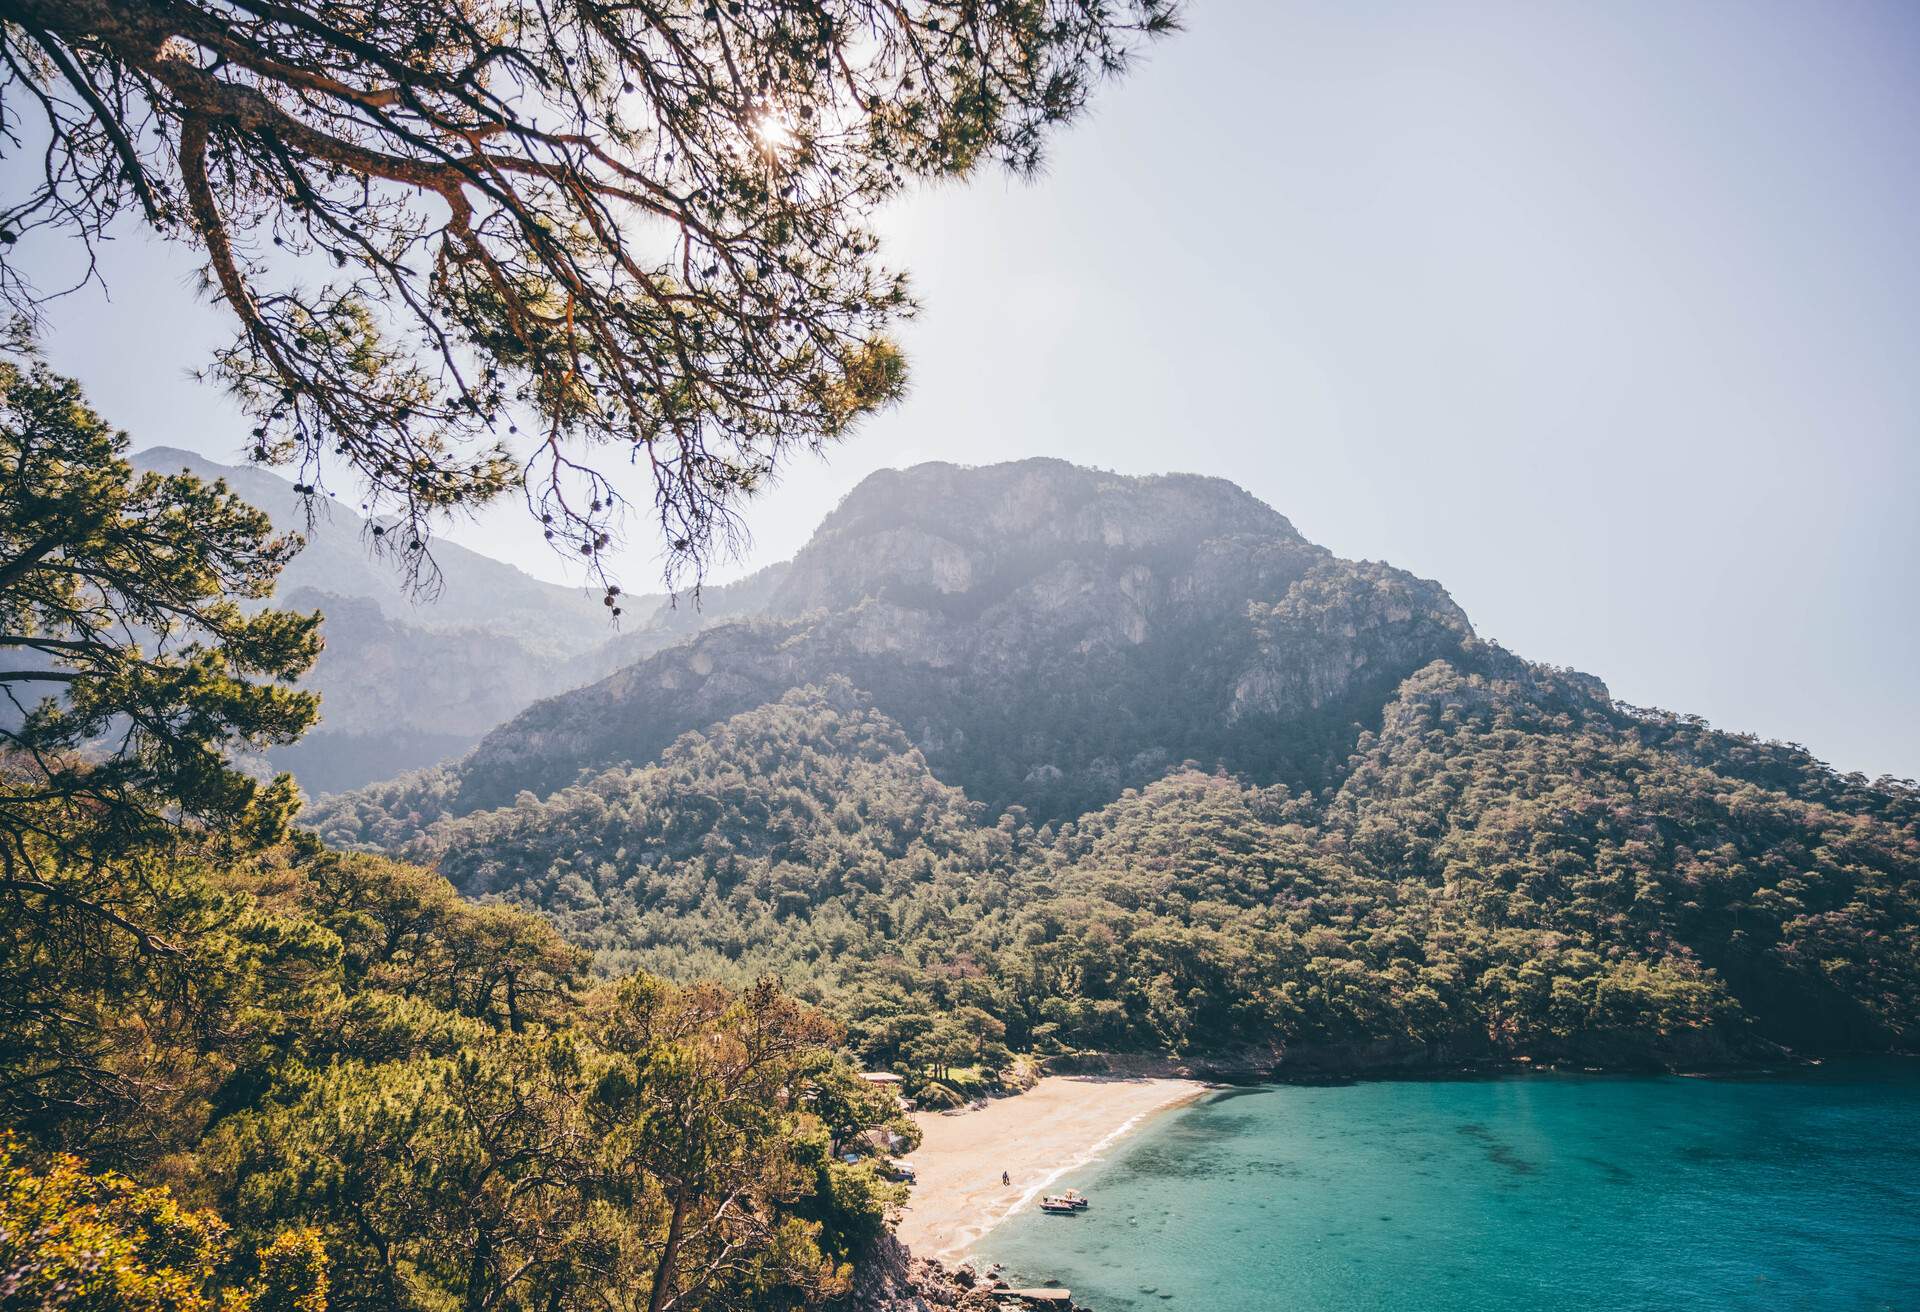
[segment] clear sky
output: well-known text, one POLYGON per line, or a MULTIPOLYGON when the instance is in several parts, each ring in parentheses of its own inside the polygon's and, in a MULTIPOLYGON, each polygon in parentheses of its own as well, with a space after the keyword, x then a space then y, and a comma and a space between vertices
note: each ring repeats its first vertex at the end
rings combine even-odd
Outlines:
MULTIPOLYGON (((909 332, 913 395, 822 464, 807 462, 752 508, 755 548, 722 577, 792 554, 835 500, 872 469, 936 458, 976 464, 1044 453, 1128 473, 1191 470, 1236 480, 1343 555, 1385 559, 1447 584, 1484 634, 1531 658, 1596 672, 1625 700, 1704 714, 1719 725, 1802 742, 1841 768, 1920 775, 1920 8, 1909 1, 1415 4, 1193 0, 1186 25, 1055 145, 1047 177, 1032 185, 995 176, 918 197, 887 218, 892 256, 912 270, 927 311, 909 332)), ((245 425, 187 374, 228 330, 193 294, 190 262, 135 241, 108 253, 112 304, 87 291, 53 309, 52 353, 142 445, 166 441, 234 460, 245 425)), ((453 535, 554 579, 570 575, 509 507, 453 535)), ((644 589, 649 565, 632 561, 627 585, 644 589)))

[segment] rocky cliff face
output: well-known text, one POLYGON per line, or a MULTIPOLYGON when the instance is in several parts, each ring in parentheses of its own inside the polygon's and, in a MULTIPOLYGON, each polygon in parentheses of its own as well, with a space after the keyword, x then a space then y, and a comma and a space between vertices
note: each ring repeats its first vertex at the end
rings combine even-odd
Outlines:
MULTIPOLYGON (((1109 589, 1128 594, 1152 578, 1155 565, 1169 572, 1192 563, 1204 544, 1243 537, 1313 551, 1285 518, 1228 481, 1183 475, 1139 479, 1105 474, 1054 460, 1031 460, 977 469, 939 463, 877 473, 862 483, 829 515, 799 555, 768 606, 769 614, 795 616, 818 610, 845 610, 871 598, 962 616, 977 615, 1000 604, 1032 609, 1033 603, 1110 601, 1109 589)), ((1110 616, 1130 630, 1132 617, 1124 604, 1110 616)))
POLYGON ((1081 813, 1189 758, 1264 779, 1317 784, 1378 716, 1400 680, 1433 660, 1458 656, 1473 635, 1467 619, 1438 585, 1381 564, 1344 561, 1301 537, 1286 518, 1226 481, 1185 476, 1134 479, 1040 459, 974 470, 939 464, 874 475, 847 497, 788 568, 770 580, 757 616, 700 630, 590 686, 540 703, 491 733, 455 771, 459 811, 504 804, 523 788, 542 794, 567 784, 584 768, 650 760, 678 734, 771 701, 790 689, 841 675, 871 695, 881 711, 906 727, 936 773, 994 809, 1016 803, 1045 818, 1081 813))

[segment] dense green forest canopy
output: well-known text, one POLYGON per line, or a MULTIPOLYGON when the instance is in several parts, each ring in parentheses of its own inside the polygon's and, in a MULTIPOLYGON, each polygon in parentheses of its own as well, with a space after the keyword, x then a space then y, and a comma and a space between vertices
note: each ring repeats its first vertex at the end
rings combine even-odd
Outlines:
POLYGON ((286 686, 311 666, 320 650, 317 616, 246 604, 270 597, 280 570, 300 546, 222 484, 149 471, 136 478, 124 457, 129 440, 88 408, 76 384, 47 370, 28 341, 14 339, 0 356, 0 661, 0 753, 9 785, 0 801, 0 854, 7 888, 45 876, 42 848, 74 857, 153 834, 178 818, 231 823, 251 811, 269 828, 284 816, 287 787, 263 790, 228 762, 232 751, 291 743, 316 720, 317 698, 286 686))
POLYGON ((1484 650, 1485 675, 1436 662, 1407 681, 1332 788, 1316 796, 1187 766, 1074 821, 1036 827, 1015 807, 994 816, 933 776, 907 736, 844 680, 802 690, 678 741, 654 765, 606 770, 545 798, 406 828, 370 796, 342 799, 321 828, 331 842, 395 841, 473 894, 541 908, 609 972, 641 967, 679 978, 751 978, 771 970, 846 1019, 866 1056, 924 1071, 930 1055, 957 1046, 974 1062, 1011 1048, 1266 1053, 1265 1061, 1499 1055, 1617 1064, 1673 1064, 1751 1058, 1780 1048, 1906 1047, 1920 1012, 1920 796, 1909 786, 1834 775, 1796 749, 1715 733, 1700 723, 1627 710, 1593 693, 1590 682, 1484 650))
POLYGON ((283 824, 297 798, 285 777, 264 786, 234 768, 235 750, 293 738, 313 718, 312 698, 289 687, 317 650, 316 618, 261 606, 294 544, 216 483, 131 470, 76 388, 26 359, 0 373, 0 611, 14 668, 0 687, 43 691, 3 725, 0 776, 0 1306, 284 1311, 800 1307, 839 1297, 900 1194, 875 1155, 913 1138, 893 1096, 857 1078, 834 1020, 768 981, 670 984, 647 975, 598 980, 544 917, 462 899, 440 875, 378 856, 339 854, 283 824))

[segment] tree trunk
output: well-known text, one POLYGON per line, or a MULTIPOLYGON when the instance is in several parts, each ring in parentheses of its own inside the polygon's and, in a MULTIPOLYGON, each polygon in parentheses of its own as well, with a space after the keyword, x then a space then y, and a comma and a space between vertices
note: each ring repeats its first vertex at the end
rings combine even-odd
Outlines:
POLYGON ((667 1300, 673 1276, 673 1270, 681 1237, 686 1207, 686 1192, 684 1186, 674 1192, 669 1231, 657 1266, 647 1312, 660 1312, 667 1300))
POLYGON ((471 1253, 464 1300, 464 1312, 483 1312, 490 1302, 486 1292, 488 1263, 490 1255, 489 1235, 483 1230, 477 1237, 471 1253))

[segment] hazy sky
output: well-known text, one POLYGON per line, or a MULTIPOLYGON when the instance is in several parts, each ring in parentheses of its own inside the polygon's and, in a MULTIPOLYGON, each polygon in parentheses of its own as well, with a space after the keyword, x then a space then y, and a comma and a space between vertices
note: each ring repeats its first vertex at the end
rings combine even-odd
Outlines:
MULTIPOLYGON (((926 314, 908 332, 915 379, 911 398, 821 465, 807 462, 753 508, 754 552, 725 575, 792 554, 835 500, 873 468, 931 459, 977 464, 1041 453, 1126 472, 1197 471, 1235 479, 1343 555, 1385 559, 1447 584, 1483 633, 1534 659, 1591 670, 1628 701, 1702 713, 1720 725, 1800 741, 1839 767, 1920 775, 1920 525, 1920 5, 1896 3, 1299 4, 1193 0, 1187 24, 1056 145, 1047 177, 1031 185, 996 176, 917 198, 889 218, 892 257, 913 271, 926 314)), ((186 375, 228 331, 190 292, 191 264, 130 241, 108 256, 113 303, 86 292, 54 309, 53 354, 142 445, 165 441, 233 460, 245 426, 186 375)), ((551 578, 570 576, 512 509, 453 535, 551 578)))

